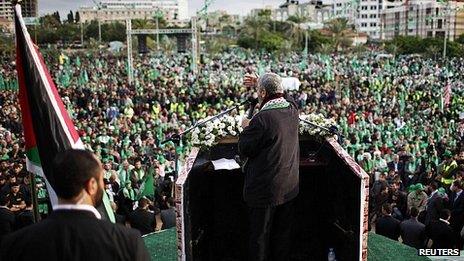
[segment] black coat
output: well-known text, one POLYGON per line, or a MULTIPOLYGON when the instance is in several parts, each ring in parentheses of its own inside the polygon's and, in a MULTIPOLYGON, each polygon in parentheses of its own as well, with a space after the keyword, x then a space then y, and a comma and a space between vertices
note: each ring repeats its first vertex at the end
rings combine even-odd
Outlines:
POLYGON ((458 233, 460 232, 464 224, 464 192, 461 193, 457 199, 456 198, 456 194, 454 191, 450 196, 449 204, 449 208, 451 211, 451 220, 450 218, 451 227, 458 233))
POLYGON ((155 230, 156 224, 155 213, 149 211, 144 209, 139 208, 135 210, 128 216, 128 220, 132 228, 139 230, 139 232, 143 235, 151 233, 156 231, 155 230))
POLYGON ((171 228, 176 226, 176 213, 174 208, 169 208, 165 210, 162 210, 161 213, 161 219, 163 224, 162 225, 162 230, 171 228))
POLYGON ((400 225, 401 235, 403 243, 417 249, 426 247, 425 246, 425 238, 426 240, 425 231, 425 225, 416 220, 418 219, 411 218, 402 222, 400 225))
POLYGON ((437 192, 428 200, 426 208, 426 214, 425 225, 428 225, 431 221, 438 220, 440 215, 440 213, 444 208, 444 201, 442 197, 438 195, 438 192, 437 192))
POLYGON ((20 260, 48 260, 46 261, 77 260, 151 260, 138 231, 118 225, 112 224, 107 221, 99 220, 91 212, 83 210, 58 210, 53 212, 48 218, 41 222, 27 227, 5 237, 0 248, 0 260, 7 260, 11 261, 20 260))
POLYGON ((378 234, 397 241, 400 235, 400 221, 396 219, 391 216, 383 216, 377 220, 375 228, 376 234, 378 234))
POLYGON ((3 238, 3 237, 10 233, 14 231, 15 221, 15 216, 13 212, 6 208, 1 207, 3 208, 0 208, 0 244, 3 238))
POLYGON ((425 231, 427 236, 433 241, 432 248, 437 249, 448 249, 455 248, 457 242, 457 238, 455 234, 450 226, 444 222, 440 220, 435 220, 430 222, 430 224, 426 225, 425 231))
POLYGON ((244 198, 249 207, 264 207, 281 205, 291 200, 297 196, 299 191, 299 115, 296 104, 292 102, 285 108, 262 110, 255 115, 252 119, 249 126, 244 129, 240 136, 238 145, 241 158, 249 158, 245 168, 244 198))

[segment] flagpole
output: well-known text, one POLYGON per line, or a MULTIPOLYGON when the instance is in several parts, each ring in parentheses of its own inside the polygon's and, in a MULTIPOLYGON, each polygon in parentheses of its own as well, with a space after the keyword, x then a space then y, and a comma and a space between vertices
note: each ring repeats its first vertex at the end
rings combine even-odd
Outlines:
POLYGON ((37 195, 36 184, 35 175, 31 172, 29 172, 30 181, 31 191, 31 196, 33 207, 33 215, 34 223, 36 223, 40 221, 40 217, 38 209, 38 199, 37 195))

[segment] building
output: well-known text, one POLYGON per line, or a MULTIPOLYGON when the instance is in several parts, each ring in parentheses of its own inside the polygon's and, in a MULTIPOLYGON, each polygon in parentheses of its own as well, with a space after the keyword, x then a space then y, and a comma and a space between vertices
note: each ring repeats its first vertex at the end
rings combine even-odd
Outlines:
POLYGON ((234 14, 229 14, 223 10, 216 10, 218 11, 208 12, 207 19, 199 19, 198 24, 204 31, 206 27, 206 20, 208 24, 207 26, 208 32, 214 34, 222 32, 225 27, 234 28, 235 31, 242 22, 242 18, 238 15, 234 14))
POLYGON ((160 12, 162 13, 163 17, 169 24, 178 25, 183 25, 188 18, 188 0, 102 0, 100 3, 100 7, 81 7, 79 10, 80 18, 82 22, 89 22, 93 20, 99 20, 104 22, 115 21, 123 21, 129 19, 152 19, 160 12))
POLYGON ((411 36, 415 36, 423 38, 430 37, 444 37, 445 33, 450 40, 454 40, 462 28, 462 21, 463 17, 456 10, 458 6, 456 1, 450 1, 448 5, 440 3, 434 0, 410 0, 400 5, 382 10, 381 17, 380 39, 385 40, 389 40, 400 35, 411 36))
POLYGON ((456 12, 455 25, 455 36, 458 37, 464 34, 464 1, 460 1, 462 2, 457 3, 457 8, 460 9, 456 12))
MULTIPOLYGON (((21 3, 22 9, 22 13, 23 17, 37 17, 38 15, 38 5, 37 0, 23 0, 21 3)), ((10 0, 0 0, 0 19, 5 19, 9 21, 13 21, 14 17, 14 14, 13 7, 10 0)))
POLYGON ((250 16, 257 16, 263 11, 271 11, 272 13, 273 9, 272 6, 268 5, 263 8, 256 8, 251 10, 250 12, 250 16))

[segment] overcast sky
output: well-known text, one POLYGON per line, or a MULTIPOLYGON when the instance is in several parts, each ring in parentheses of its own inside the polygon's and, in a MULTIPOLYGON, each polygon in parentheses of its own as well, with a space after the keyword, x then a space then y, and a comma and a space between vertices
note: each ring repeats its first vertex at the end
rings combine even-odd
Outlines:
MULTIPOLYGON (((286 1, 284 0, 215 0, 211 7, 210 6, 211 10, 225 10, 231 14, 235 14, 246 15, 250 10, 254 8, 259 8, 268 5, 276 6, 286 1)), ((81 6, 92 6, 93 4, 92 0, 38 0, 39 10, 40 15, 56 11, 56 10, 60 11, 62 19, 70 10, 77 10, 81 6)), ((189 0, 189 13, 190 15, 194 14, 197 10, 201 9, 204 2, 204 0, 189 0)))

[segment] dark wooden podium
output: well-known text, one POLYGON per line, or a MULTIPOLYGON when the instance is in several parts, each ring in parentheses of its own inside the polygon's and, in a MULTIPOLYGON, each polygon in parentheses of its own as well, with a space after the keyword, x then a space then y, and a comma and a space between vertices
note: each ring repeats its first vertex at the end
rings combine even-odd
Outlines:
MULTIPOLYGON (((300 137, 300 192, 295 202, 296 208, 294 220, 288 220, 288 224, 292 224, 291 260, 327 260, 328 248, 334 248, 338 260, 367 260, 368 176, 335 140, 330 138, 320 142, 308 137, 300 137)), ((237 154, 237 141, 228 139, 207 151, 194 148, 188 158, 185 166, 176 183, 176 201, 178 244, 178 260, 212 260, 216 261, 225 260, 246 260, 248 236, 248 210, 242 197, 244 175, 240 169, 232 170, 214 170, 210 161, 222 158, 233 159, 237 154)))

